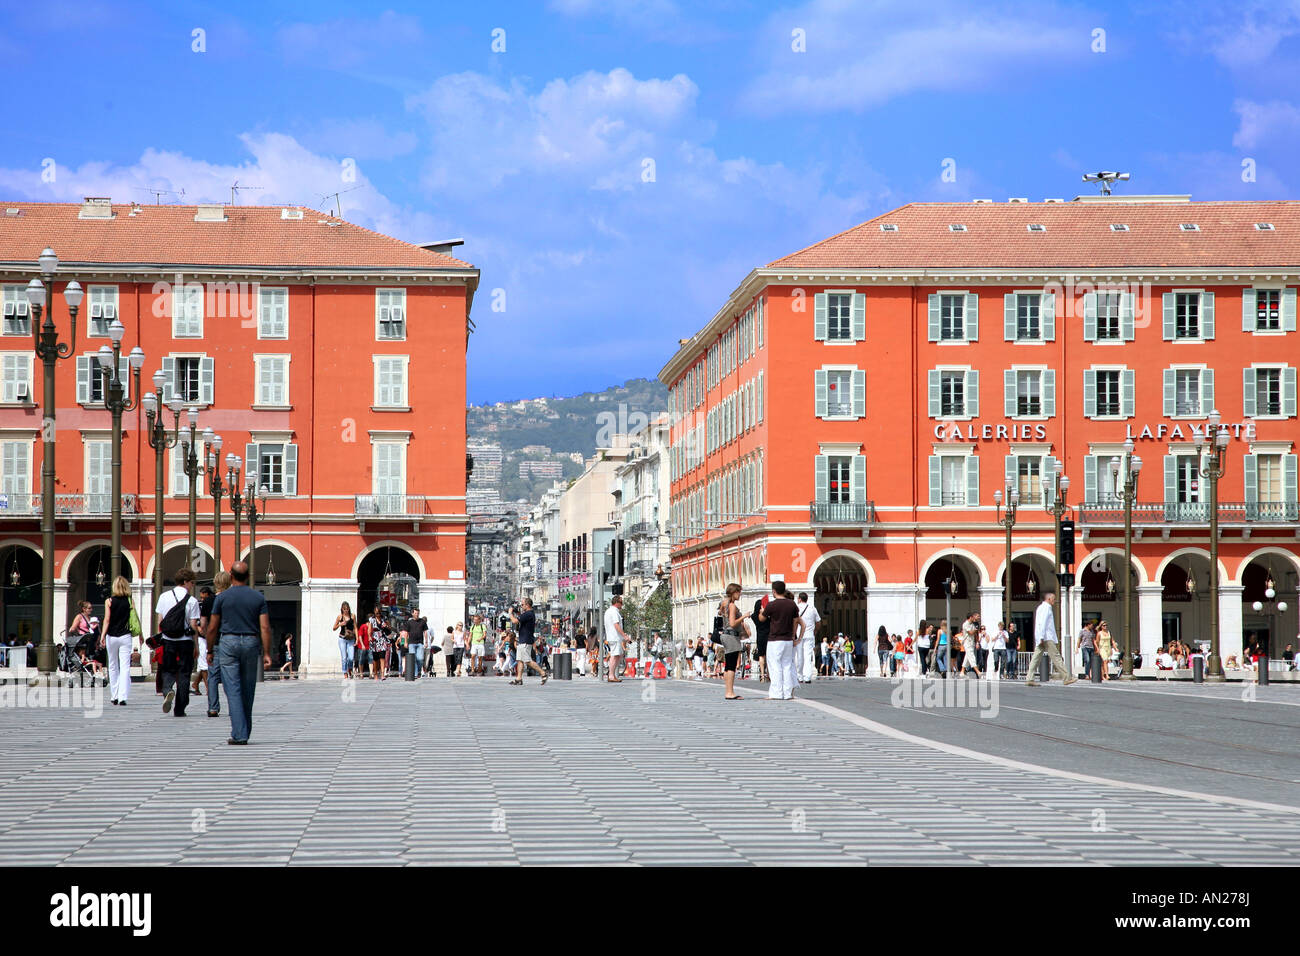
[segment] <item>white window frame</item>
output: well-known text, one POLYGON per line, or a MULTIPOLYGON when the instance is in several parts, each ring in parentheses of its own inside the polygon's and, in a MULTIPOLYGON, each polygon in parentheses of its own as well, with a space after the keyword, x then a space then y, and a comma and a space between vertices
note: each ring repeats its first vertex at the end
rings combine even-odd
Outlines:
POLYGON ((1051 406, 1053 410, 1053 414, 1047 413, 1048 403, 1048 394, 1047 380, 1049 371, 1054 373, 1054 368, 1047 365, 1032 365, 1014 364, 1010 369, 1014 374, 1016 407, 1017 413, 1008 417, 1018 421, 1048 421, 1053 419, 1056 406, 1055 397, 1056 379, 1053 373, 1052 377, 1053 394, 1051 406), (1039 372, 1039 394, 1040 414, 1020 414, 1018 410, 1019 376, 1023 372, 1039 372))
POLYGON ((939 459, 939 469, 938 504, 933 504, 936 489, 929 487, 933 475, 929 460, 926 467, 927 481, 926 508, 936 510, 949 510, 959 508, 978 508, 978 500, 972 502, 970 494, 972 478, 978 487, 980 479, 978 472, 979 464, 979 457, 976 453, 976 446, 971 443, 933 443, 930 459, 939 459), (943 462, 945 458, 962 459, 962 502, 945 503, 943 499, 943 462), (972 475, 972 468, 976 469, 972 475))
POLYGON ((252 407, 256 409, 279 410, 291 409, 290 376, 292 355, 288 353, 264 353, 254 355, 255 377, 252 407), (268 360, 283 361, 283 402, 269 403, 261 401, 263 389, 263 374, 269 364, 268 360))
POLYGON ((1275 362, 1254 362, 1249 366, 1252 373, 1251 382, 1251 387, 1255 392, 1255 414, 1249 417, 1255 420, 1285 420, 1295 416, 1286 414, 1286 391, 1287 369, 1291 367, 1287 363, 1275 362), (1257 377, 1255 373, 1259 370, 1277 371, 1278 375, 1279 392, 1278 397, 1280 410, 1278 414, 1266 414, 1260 411, 1260 407, 1258 402, 1257 377))
POLYGON ((19 284, 5 284, 0 292, 0 307, 7 308, 11 306, 15 311, 15 315, 24 314, 27 327, 25 331, 17 331, 11 332, 6 330, 3 316, 0 316, 0 337, 20 338, 32 336, 33 311, 26 295, 26 286, 19 284))
POLYGON ((15 407, 26 407, 35 405, 34 387, 34 353, 30 349, 20 352, 0 352, 0 404, 15 407), (11 398, 5 397, 3 389, 4 385, 3 372, 4 366, 11 357, 20 360, 17 364, 26 366, 25 380, 28 396, 25 402, 17 399, 17 385, 22 383, 15 382, 15 395, 11 398))
POLYGON ((374 299, 375 319, 375 341, 406 341, 408 337, 409 313, 407 307, 407 291, 405 287, 376 287, 374 299), (395 294, 401 301, 396 305, 402 309, 402 334, 399 336, 383 335, 380 317, 382 308, 393 308, 395 304, 389 301, 395 294))
POLYGON ((171 289, 169 301, 169 306, 171 317, 171 330, 173 339, 200 339, 204 338, 206 287, 200 283, 183 283, 171 289), (197 332, 180 332, 177 325, 178 315, 178 296, 183 295, 187 308, 191 295, 196 292, 198 296, 197 332))
POLYGON ((111 506, 111 488, 112 460, 111 433, 97 431, 83 431, 81 436, 83 444, 83 492, 87 500, 87 508, 89 512, 90 499, 93 496, 102 496, 108 498, 111 506), (91 445, 103 445, 106 453, 106 472, 96 477, 108 484, 108 490, 101 492, 92 492, 91 445))
POLYGON ((285 286, 273 286, 265 287, 259 286, 258 297, 257 336, 259 340, 285 340, 289 338, 289 289, 285 286), (267 331, 265 320, 267 309, 262 297, 268 294, 277 298, 283 295, 283 334, 277 334, 273 331, 267 331))
MULTIPOLYGON (((182 489, 181 482, 188 483, 188 477, 184 472, 184 460, 185 456, 184 441, 179 440, 168 452, 168 497, 188 497, 188 487, 182 489)), ((195 438, 200 444, 196 451, 196 455, 201 466, 202 451, 201 438, 195 438)), ((188 437, 188 429, 184 428, 184 436, 188 437)), ((245 474, 247 474, 247 463, 245 463, 245 474)))
MULTIPOLYGON (((1208 290, 1204 288, 1170 288, 1167 293, 1174 296, 1174 318, 1170 336, 1165 341, 1177 344, 1203 344, 1214 340, 1214 336, 1207 337, 1205 333, 1206 329, 1206 293, 1213 295, 1214 290, 1208 290), (1177 298, 1179 294, 1197 295, 1198 299, 1197 305, 1198 317, 1198 333, 1196 337, 1189 337, 1181 338, 1177 336, 1177 298)), ((1217 335, 1217 301, 1212 300, 1211 307, 1215 312, 1215 330, 1217 335)), ((1163 296, 1162 298, 1162 314, 1163 312, 1163 296)))
MULTIPOLYGON (((1208 418, 1211 409, 1205 406, 1217 403, 1217 380, 1215 384, 1216 393, 1208 404, 1205 398, 1205 373, 1208 368, 1207 363, 1181 363, 1168 366, 1168 370, 1172 371, 1174 376, 1174 403, 1170 413, 1167 417, 1172 420, 1194 421, 1208 418), (1180 372, 1194 371, 1198 372, 1198 412, 1194 414, 1179 414, 1177 402, 1178 374, 1180 372)), ((1162 393, 1163 391, 1163 375, 1162 377, 1162 393)))
POLYGON ((1136 394, 1134 398, 1133 414, 1126 413, 1124 398, 1124 379, 1126 374, 1133 374, 1135 379, 1136 374, 1135 370, 1130 370, 1126 365, 1104 364, 1094 364, 1084 371, 1093 373, 1114 372, 1119 374, 1118 391, 1119 413, 1111 415, 1098 413, 1090 416, 1086 414, 1086 381, 1085 385, 1085 419, 1092 421, 1122 421, 1135 416, 1136 394))
POLYGON ((381 354, 372 356, 373 374, 373 408, 377 410, 409 410, 410 406, 409 384, 409 355, 397 355, 381 354), (380 404, 380 368, 381 362, 400 361, 402 370, 402 400, 400 404, 380 404))
POLYGON ((372 477, 371 494, 376 497, 393 495, 404 497, 408 495, 408 454, 409 438, 393 437, 378 437, 371 435, 372 451, 372 477), (380 446, 391 447, 397 447, 401 449, 400 459, 401 469, 401 492, 380 492, 377 487, 379 450, 380 446))
MULTIPOLYGON (((1046 345, 1055 340, 1055 293, 1038 289, 1017 289, 1005 294, 1014 298, 1014 317, 1015 324, 1014 337, 1005 339, 1015 344, 1026 345, 1046 345), (1039 333, 1037 337, 1021 337, 1018 322, 1018 305, 1020 296, 1037 296, 1039 309, 1039 333), (1050 297, 1052 301, 1052 336, 1048 337, 1046 333, 1047 329, 1045 319, 1046 310, 1045 306, 1050 297)), ((1004 300, 1004 310, 1006 305, 1004 300)))
POLYGON ((120 320, 119 287, 114 284, 91 284, 86 287, 84 310, 86 322, 86 338, 110 339, 109 328, 113 319, 120 320), (93 310, 97 307, 101 309, 100 321, 104 321, 104 332, 95 333, 93 310), (105 304, 110 307, 113 314, 111 318, 104 317, 102 311, 105 304), (112 300, 104 303, 105 297, 112 300))
MULTIPOLYGON (((969 421, 979 416, 979 404, 978 385, 979 371, 968 365, 938 365, 933 370, 937 375, 936 383, 938 390, 937 398, 940 412, 939 416, 928 416, 935 421, 969 421), (945 415, 942 411, 942 382, 944 374, 959 374, 963 375, 963 415, 945 415)), ((929 384, 927 375, 927 407, 929 402, 929 384)))
POLYGON ((168 354, 166 358, 172 369, 172 375, 167 384, 166 396, 170 397, 175 379, 176 371, 175 361, 179 359, 195 359, 199 361, 199 395, 196 401, 183 400, 182 404, 187 408, 207 408, 215 404, 215 358, 203 352, 174 352, 168 354), (208 401, 204 399, 203 378, 203 363, 208 360, 212 361, 213 368, 212 385, 213 394, 208 401))
POLYGON ((970 296, 975 295, 977 303, 977 324, 979 319, 978 312, 978 293, 973 293, 968 289, 937 289, 933 294, 940 297, 939 306, 940 310, 938 338, 935 339, 933 344, 944 346, 964 346, 978 341, 978 335, 973 338, 966 334, 969 327, 967 309, 970 296), (961 296, 963 300, 963 306, 961 326, 962 330, 962 337, 958 339, 944 339, 942 333, 942 300, 943 296, 961 296))

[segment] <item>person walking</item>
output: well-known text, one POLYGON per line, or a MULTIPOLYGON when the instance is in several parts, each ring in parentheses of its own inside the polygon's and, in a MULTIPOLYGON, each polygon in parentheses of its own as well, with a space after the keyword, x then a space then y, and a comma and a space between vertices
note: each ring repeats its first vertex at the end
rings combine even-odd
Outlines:
POLYGON ((816 637, 821 621, 821 616, 806 592, 800 592, 797 601, 800 619, 803 623, 803 637, 796 645, 796 662, 799 682, 812 684, 817 675, 817 654, 816 637))
POLYGON ((512 607, 511 618, 517 629, 515 654, 516 658, 516 677, 510 683, 521 687, 524 682, 523 678, 528 669, 536 670, 541 677, 541 684, 544 686, 548 678, 542 667, 534 660, 536 620, 531 598, 523 598, 522 610, 512 607))
POLYGON ((280 669, 281 676, 287 671, 291 679, 296 677, 294 672, 293 635, 290 633, 286 633, 284 641, 284 663, 280 669))
POLYGON ((918 674, 925 675, 927 671, 933 633, 932 627, 921 621, 918 626, 915 647, 918 659, 918 674))
POLYGON ((628 636, 624 630, 622 613, 623 599, 622 595, 614 595, 603 619, 604 629, 604 638, 609 658, 609 671, 606 676, 608 682, 621 682, 622 678, 619 673, 623 652, 628 636))
POLYGON ((1019 659, 1019 637, 1016 631, 1016 625, 1013 621, 1006 624, 1007 634, 1007 676, 1012 679, 1018 679, 1019 659))
POLYGON ((366 679, 370 674, 372 667, 372 637, 375 625, 375 620, 373 614, 360 622, 357 627, 357 651, 358 679, 366 679))
POLYGON ((353 671, 354 653, 356 642, 356 624, 349 603, 345 601, 341 605, 340 610, 332 627, 333 631, 337 632, 341 659, 341 663, 344 679, 350 679, 354 676, 353 671))
POLYGON ((775 581, 772 586, 773 597, 764 607, 759 603, 759 619, 768 625, 767 647, 768 663, 771 679, 768 697, 774 700, 788 700, 793 698, 793 689, 798 680, 795 663, 796 645, 804 636, 804 625, 797 604, 789 598, 784 581, 775 581))
POLYGON ((1007 668, 1007 644, 1008 636, 1004 622, 999 622, 997 629, 992 641, 992 664, 987 671, 988 678, 993 679, 995 674, 999 676, 1005 676, 1007 668))
POLYGON ((946 679, 950 652, 947 619, 941 619, 935 631, 934 639, 935 644, 931 667, 931 672, 937 672, 942 678, 946 679))
POLYGON ((175 585, 160 597, 155 611, 159 619, 159 629, 162 640, 163 657, 162 666, 164 699, 162 709, 165 714, 173 711, 176 717, 185 717, 190 695, 190 680, 197 648, 197 629, 201 618, 199 601, 193 596, 194 573, 184 566, 174 575, 175 585))
POLYGON ((884 625, 879 625, 876 644, 879 673, 880 677, 888 677, 887 668, 892 657, 893 643, 887 630, 884 625))
POLYGON ((455 626, 450 645, 444 647, 447 657, 448 676, 461 677, 462 662, 467 648, 467 639, 463 622, 458 621, 455 626))
POLYGON ((736 669, 742 648, 741 635, 744 630, 744 621, 750 618, 751 614, 740 612, 738 603, 742 590, 740 584, 732 583, 726 587, 726 598, 720 608, 723 625, 719 634, 721 645, 724 686, 724 699, 729 700, 742 699, 740 695, 735 694, 734 685, 736 669))
POLYGON ((754 650, 753 655, 759 666, 758 680, 766 682, 769 678, 769 671, 766 659, 770 627, 770 619, 763 615, 762 611, 770 601, 770 595, 765 595, 755 602, 750 621, 754 630, 754 650))
POLYGON ((1051 663, 1053 678, 1059 671, 1064 687, 1074 683, 1078 680, 1070 674, 1061 656, 1056 635, 1053 609, 1056 597, 1055 592, 1047 592, 1035 612, 1034 623, 1034 650, 1029 665, 1026 686, 1040 686, 1036 679, 1040 660, 1045 654, 1051 663))
POLYGON ((134 638, 140 630, 139 621, 130 596, 130 584, 124 576, 118 576, 113 581, 110 598, 105 602, 104 626, 111 701, 113 705, 126 705, 130 688, 130 663, 134 638))
POLYGON ((371 615, 369 636, 372 674, 372 680, 387 680, 387 659, 389 644, 389 636, 383 624, 377 616, 371 615))
POLYGON ((1095 653, 1100 657, 1101 665, 1101 675, 1103 681, 1109 681, 1109 666, 1114 647, 1113 639, 1107 622, 1103 620, 1099 623, 1095 638, 1096 644, 1095 653))
POLYGON ((469 671, 471 675, 483 676, 483 672, 486 655, 486 627, 481 614, 476 614, 470 632, 470 666, 469 671))
POLYGON ((198 597, 200 608, 200 622, 197 630, 197 649, 195 661, 196 668, 191 681, 191 695, 196 697, 199 693, 199 684, 203 683, 205 696, 210 683, 210 679, 206 648, 206 618, 209 613, 215 596, 211 587, 205 585, 199 588, 198 597))
POLYGON ((1078 636, 1078 641, 1082 657, 1083 672, 1085 676, 1091 676, 1091 666, 1095 651, 1096 634, 1091 621, 1086 621, 1078 636))
POLYGON ((214 657, 210 652, 206 639, 211 619, 212 609, 215 603, 215 597, 230 587, 231 580, 229 572, 224 570, 214 573, 212 599, 206 605, 201 602, 201 626, 204 639, 206 662, 208 666, 207 705, 207 716, 211 718, 220 716, 220 669, 212 664, 214 657))
POLYGON ((419 615, 419 607, 411 607, 410 615, 403 628, 402 638, 407 654, 411 655, 414 661, 412 666, 414 678, 419 679, 424 672, 425 658, 425 623, 419 615))
POLYGON ((208 628, 209 653, 221 669, 221 683, 225 689, 231 724, 231 736, 227 742, 232 745, 246 745, 251 734, 253 705, 258 675, 258 657, 260 652, 264 669, 269 670, 271 666, 271 630, 268 605, 263 594, 249 587, 249 567, 246 561, 237 561, 230 568, 231 586, 217 595, 208 628))

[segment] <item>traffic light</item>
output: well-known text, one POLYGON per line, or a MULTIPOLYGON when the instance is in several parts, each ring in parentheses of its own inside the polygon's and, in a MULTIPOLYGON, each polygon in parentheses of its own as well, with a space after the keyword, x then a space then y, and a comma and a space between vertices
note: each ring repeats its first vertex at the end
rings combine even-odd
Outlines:
POLYGON ((1073 566, 1075 562, 1075 523, 1072 519, 1061 520, 1060 529, 1060 548, 1059 561, 1062 566, 1073 566))

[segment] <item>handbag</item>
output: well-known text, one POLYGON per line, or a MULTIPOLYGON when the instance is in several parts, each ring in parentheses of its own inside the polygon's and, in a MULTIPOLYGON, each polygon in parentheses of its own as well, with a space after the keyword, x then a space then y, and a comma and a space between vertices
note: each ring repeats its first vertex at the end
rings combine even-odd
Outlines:
POLYGON ((140 637, 142 634, 142 627, 132 600, 130 606, 129 623, 128 621, 129 633, 134 637, 140 637))

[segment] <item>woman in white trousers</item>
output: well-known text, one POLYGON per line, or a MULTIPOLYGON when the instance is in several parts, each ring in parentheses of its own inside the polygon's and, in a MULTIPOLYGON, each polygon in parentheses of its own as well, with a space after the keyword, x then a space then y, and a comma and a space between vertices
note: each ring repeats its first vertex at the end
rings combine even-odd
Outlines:
POLYGON ((115 705, 126 705, 130 689, 130 668, 133 639, 130 629, 130 615, 132 608, 129 583, 123 576, 117 576, 113 582, 110 598, 105 602, 104 619, 105 625, 104 629, 109 676, 111 702, 115 705))

